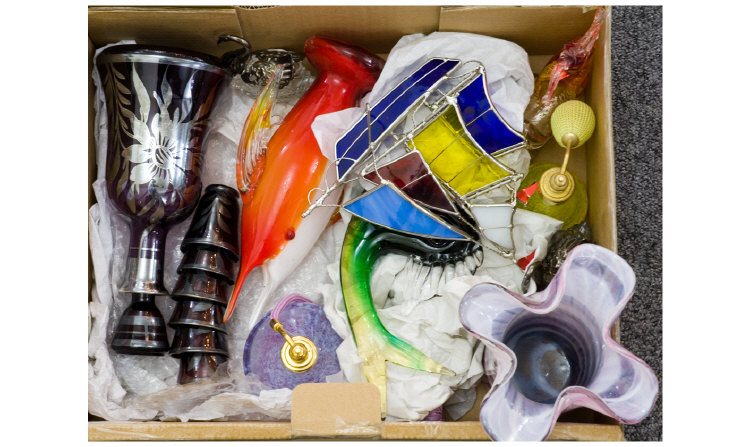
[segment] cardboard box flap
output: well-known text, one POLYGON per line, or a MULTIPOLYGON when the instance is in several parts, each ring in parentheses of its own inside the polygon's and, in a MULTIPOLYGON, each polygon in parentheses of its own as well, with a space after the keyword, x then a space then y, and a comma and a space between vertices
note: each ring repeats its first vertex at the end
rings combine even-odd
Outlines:
POLYGON ((428 33, 438 30, 441 7, 436 6, 278 6, 277 7, 254 9, 238 8, 236 12, 245 38, 252 44, 254 49, 282 48, 300 51, 306 39, 314 35, 327 35, 345 40, 364 47, 375 53, 388 53, 403 35, 417 33, 428 33))
POLYGON ((588 154, 586 168, 588 179, 589 210, 587 219, 591 225, 594 239, 596 243, 617 253, 617 235, 615 161, 612 120, 611 67, 611 16, 603 25, 593 53, 593 64, 591 78, 586 90, 587 101, 594 111, 596 118, 596 127, 591 138, 587 143, 588 154))
POLYGON ((378 438, 381 432, 380 393, 375 385, 368 383, 304 383, 295 387, 292 393, 292 414, 291 418, 292 438, 319 437, 378 438))
POLYGON ((565 43, 585 33, 594 18, 596 7, 587 7, 510 6, 506 7, 488 6, 461 6, 441 8, 439 31, 461 31, 487 35, 512 41, 520 45, 531 55, 557 53, 565 43), (538 30, 538 32, 528 32, 531 30, 538 30))
POLYGON ((234 8, 204 8, 196 7, 186 8, 140 7, 134 8, 90 7, 88 16, 89 36, 96 48, 123 40, 134 40, 139 43, 186 48, 216 56, 220 56, 230 50, 238 48, 236 44, 228 44, 217 45, 218 35, 227 34, 240 36, 242 32, 234 8))

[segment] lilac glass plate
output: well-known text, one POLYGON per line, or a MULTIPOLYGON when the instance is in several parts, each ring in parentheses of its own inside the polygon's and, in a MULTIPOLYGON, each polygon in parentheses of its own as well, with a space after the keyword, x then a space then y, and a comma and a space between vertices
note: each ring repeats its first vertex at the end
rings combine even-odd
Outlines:
POLYGON ((342 340, 330 325, 322 308, 312 303, 302 302, 291 302, 281 311, 278 319, 290 336, 301 335, 311 340, 317 348, 317 360, 313 367, 304 372, 296 373, 289 370, 282 363, 280 353, 285 341, 282 335, 274 331, 269 324, 270 314, 265 315, 249 334, 244 350, 244 369, 246 375, 253 374, 259 378, 261 382, 273 389, 287 388, 292 389, 300 383, 321 383, 326 381, 326 377, 340 371, 340 366, 335 352, 342 340))

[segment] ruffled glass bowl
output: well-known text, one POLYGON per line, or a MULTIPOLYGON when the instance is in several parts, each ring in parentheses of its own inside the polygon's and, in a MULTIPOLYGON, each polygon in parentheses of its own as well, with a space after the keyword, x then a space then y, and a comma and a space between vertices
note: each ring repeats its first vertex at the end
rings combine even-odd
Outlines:
POLYGON ((611 338, 610 329, 632 295, 635 284, 635 275, 629 265, 612 251, 593 244, 583 244, 572 250, 546 290, 525 297, 512 292, 497 284, 485 283, 474 286, 465 295, 460 306, 460 318, 466 329, 483 341, 496 364, 497 370, 492 386, 481 406, 480 419, 484 429, 493 440, 541 440, 547 438, 560 413, 578 407, 587 407, 628 424, 639 422, 650 413, 658 393, 658 382, 651 368, 611 338))

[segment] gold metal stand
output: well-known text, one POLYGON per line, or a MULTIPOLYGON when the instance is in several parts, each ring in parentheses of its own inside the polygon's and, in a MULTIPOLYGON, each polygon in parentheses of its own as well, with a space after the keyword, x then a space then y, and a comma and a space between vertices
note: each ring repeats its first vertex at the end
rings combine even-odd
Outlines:
POLYGON ((317 348, 311 340, 303 336, 290 336, 284 329, 282 324, 275 319, 271 319, 270 324, 273 330, 281 334, 284 338, 286 342, 282 347, 280 354, 282 362, 287 369, 293 372, 298 373, 304 372, 313 367, 317 360, 317 348))

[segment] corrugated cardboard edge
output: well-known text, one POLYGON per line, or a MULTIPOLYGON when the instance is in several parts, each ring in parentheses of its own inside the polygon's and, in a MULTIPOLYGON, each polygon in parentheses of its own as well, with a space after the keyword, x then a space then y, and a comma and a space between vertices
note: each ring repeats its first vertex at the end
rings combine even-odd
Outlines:
POLYGON ((144 441, 175 440, 180 441, 203 440, 211 441, 230 440, 286 440, 291 439, 291 424, 287 422, 191 422, 187 423, 177 422, 124 422, 120 423, 104 422, 88 422, 88 441, 144 441))
MULTIPOLYGON (((106 422, 88 422, 88 441, 195 441, 288 440, 292 439, 292 424, 288 422, 126 422, 119 423, 106 422)), ((490 440, 478 420, 464 422, 384 422, 380 428, 380 440, 462 440, 485 441, 490 440)), ((624 436, 620 427, 616 425, 570 423, 557 423, 553 429, 548 440, 553 441, 575 440, 582 441, 624 441, 624 436)))
MULTIPOLYGON (((490 439, 478 421, 467 421, 465 422, 387 422, 383 424, 382 439, 387 440, 458 440, 489 441, 490 439)), ((624 441, 623 430, 617 425, 609 425, 574 423, 557 423, 547 440, 552 441, 624 441)))
MULTIPOLYGON (((600 30, 600 35, 594 51, 594 63, 591 83, 587 89, 588 100, 594 111, 597 118, 597 125, 588 145, 595 147, 586 158, 586 168, 588 175, 589 214, 588 219, 596 223, 592 227, 594 242, 617 253, 616 180, 612 114, 611 71, 611 7, 607 5, 608 15, 607 20, 600 30), (602 178, 608 178, 610 182, 603 182, 602 178), (591 185, 601 185, 594 189, 591 185)), ((620 342, 620 323, 618 318, 609 332, 616 341, 620 342)))
POLYGON ((617 253, 617 236, 615 166, 612 113, 611 76, 611 7, 607 7, 609 12, 608 19, 602 27, 594 52, 594 61, 592 77, 587 90, 587 98, 597 117, 597 126, 587 146, 595 148, 587 156, 588 193, 590 206, 588 219, 592 225, 594 239, 596 243, 617 253), (590 185, 597 185, 596 189, 590 185), (609 183, 603 180, 610 179, 609 183))

